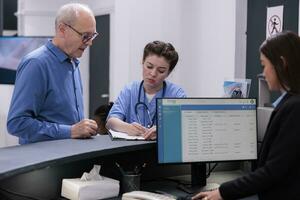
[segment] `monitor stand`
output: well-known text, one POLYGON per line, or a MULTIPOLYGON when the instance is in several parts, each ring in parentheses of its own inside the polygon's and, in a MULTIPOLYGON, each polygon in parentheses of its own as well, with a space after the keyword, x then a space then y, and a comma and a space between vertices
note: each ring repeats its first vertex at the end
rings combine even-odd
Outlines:
POLYGON ((198 192, 204 191, 208 191, 213 190, 219 187, 219 184, 213 183, 211 183, 207 184, 206 179, 206 163, 192 163, 191 166, 191 184, 179 184, 177 187, 185 192, 189 194, 194 194, 198 192))

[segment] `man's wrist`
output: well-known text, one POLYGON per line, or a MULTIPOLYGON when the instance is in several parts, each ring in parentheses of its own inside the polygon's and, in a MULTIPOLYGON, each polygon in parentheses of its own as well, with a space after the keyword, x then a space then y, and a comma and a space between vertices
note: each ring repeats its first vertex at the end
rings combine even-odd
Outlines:
POLYGON ((58 138, 60 139, 64 139, 71 138, 71 127, 73 126, 69 125, 65 125, 61 124, 59 126, 59 133, 58 138))

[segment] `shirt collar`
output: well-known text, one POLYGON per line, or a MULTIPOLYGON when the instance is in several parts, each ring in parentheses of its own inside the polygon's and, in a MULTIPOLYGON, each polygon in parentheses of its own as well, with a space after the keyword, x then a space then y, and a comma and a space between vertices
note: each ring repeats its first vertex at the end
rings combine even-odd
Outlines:
MULTIPOLYGON (((66 61, 69 62, 70 62, 70 58, 59 48, 52 43, 52 40, 48 40, 47 44, 46 42, 46 47, 54 54, 61 63, 66 61)), ((71 59, 74 61, 76 67, 78 67, 79 63, 79 60, 76 58, 71 59)))
POLYGON ((284 92, 283 92, 279 98, 274 102, 272 103, 274 104, 272 104, 275 109, 281 101, 287 93, 286 91, 284 92))

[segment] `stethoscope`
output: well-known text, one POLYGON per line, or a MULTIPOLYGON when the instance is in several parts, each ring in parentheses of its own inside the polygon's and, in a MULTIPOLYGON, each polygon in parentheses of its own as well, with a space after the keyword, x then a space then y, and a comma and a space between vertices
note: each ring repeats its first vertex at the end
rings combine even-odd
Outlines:
MULTIPOLYGON (((156 112, 154 115, 151 120, 151 118, 150 111, 148 107, 145 103, 141 101, 141 94, 144 81, 141 81, 139 88, 138 97, 138 101, 135 105, 135 113, 137 117, 138 122, 142 125, 141 120, 139 116, 138 109, 139 106, 141 106, 145 108, 146 112, 151 124, 149 124, 148 123, 147 128, 151 128, 154 124, 155 116, 156 118, 156 112)), ((166 83, 164 80, 163 85, 162 99, 165 95, 166 87, 166 83)))

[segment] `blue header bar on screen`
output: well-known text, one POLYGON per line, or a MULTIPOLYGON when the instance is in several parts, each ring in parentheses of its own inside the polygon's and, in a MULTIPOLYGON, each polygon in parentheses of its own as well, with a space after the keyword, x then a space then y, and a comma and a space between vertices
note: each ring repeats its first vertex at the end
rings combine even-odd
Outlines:
POLYGON ((254 110, 256 109, 256 105, 251 104, 247 104, 235 105, 225 104, 227 105, 177 105, 181 107, 181 110, 254 110))

